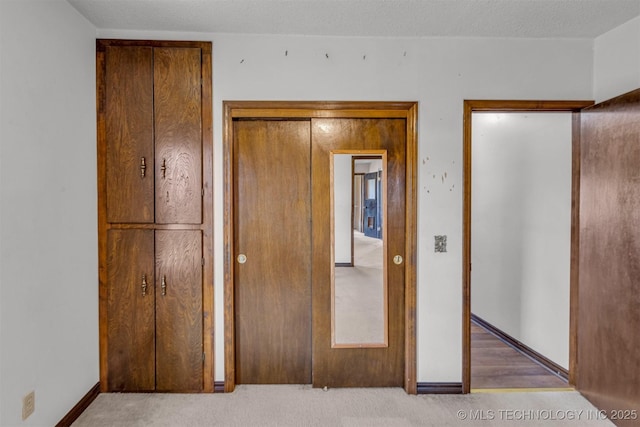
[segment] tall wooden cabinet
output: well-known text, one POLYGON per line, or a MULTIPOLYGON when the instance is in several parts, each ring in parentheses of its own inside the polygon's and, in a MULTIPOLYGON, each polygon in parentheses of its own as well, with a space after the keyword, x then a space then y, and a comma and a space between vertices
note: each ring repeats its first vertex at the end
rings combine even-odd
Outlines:
POLYGON ((100 262, 100 357, 102 391, 160 391, 183 392, 213 391, 213 340, 212 223, 211 44, 203 42, 181 42, 97 40, 97 49, 99 246, 100 262))

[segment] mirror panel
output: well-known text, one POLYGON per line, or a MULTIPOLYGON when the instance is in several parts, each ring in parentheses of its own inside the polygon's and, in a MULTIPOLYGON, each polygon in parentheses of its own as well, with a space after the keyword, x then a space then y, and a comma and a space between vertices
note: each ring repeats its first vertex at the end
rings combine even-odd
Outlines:
POLYGON ((330 175, 332 262, 331 292, 332 310, 332 348, 351 348, 384 347, 388 346, 388 320, 386 228, 386 175, 387 159, 385 150, 341 150, 331 152, 330 175))

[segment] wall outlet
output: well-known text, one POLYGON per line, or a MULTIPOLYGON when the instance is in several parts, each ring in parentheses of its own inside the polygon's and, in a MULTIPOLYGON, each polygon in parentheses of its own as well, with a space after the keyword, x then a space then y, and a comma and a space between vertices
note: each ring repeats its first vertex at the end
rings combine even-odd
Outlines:
POLYGON ((35 393, 36 392, 32 391, 23 397, 22 406, 22 419, 25 420, 35 411, 35 393))

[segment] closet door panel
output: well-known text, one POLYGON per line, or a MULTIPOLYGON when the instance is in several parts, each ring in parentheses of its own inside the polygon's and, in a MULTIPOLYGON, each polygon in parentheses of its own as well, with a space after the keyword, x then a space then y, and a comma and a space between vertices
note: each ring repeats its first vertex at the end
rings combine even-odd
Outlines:
POLYGON ((154 292, 154 239, 152 230, 120 230, 112 229, 107 232, 108 318, 108 386, 110 391, 150 391, 155 389, 155 338, 154 317, 155 313, 154 292))
POLYGON ((402 119, 375 118, 371 119, 312 119, 312 185, 313 285, 313 387, 399 387, 403 385, 405 346, 405 264, 395 264, 392 260, 396 254, 406 258, 405 224, 406 218, 406 121, 402 119), (330 153, 334 150, 385 150, 387 157, 386 189, 382 196, 387 208, 382 230, 387 230, 383 238, 385 247, 382 271, 386 274, 387 285, 386 306, 388 313, 388 342, 386 347, 338 348, 332 346, 332 305, 335 301, 332 296, 331 283, 336 279, 331 264, 332 227, 331 222, 331 196, 330 153))
POLYGON ((201 391, 203 386, 202 270, 202 238, 200 230, 157 230, 156 235, 156 382, 158 391, 170 391, 193 392, 201 391))
POLYGON ((234 244, 237 255, 244 254, 247 263, 235 263, 235 281, 236 383, 241 384, 308 384, 312 381, 311 274, 311 250, 310 159, 310 121, 287 120, 283 121, 253 120, 234 122, 235 165, 234 196, 236 214, 234 244))
POLYGON ((163 224, 173 223, 198 224, 202 222, 202 160, 201 87, 201 50, 194 48, 155 48, 154 53, 154 84, 156 147, 156 222, 163 224))
POLYGON ((153 105, 153 57, 152 49, 148 47, 110 47, 106 47, 105 123, 106 127, 107 211, 107 221, 113 223, 154 223, 154 188, 153 105))

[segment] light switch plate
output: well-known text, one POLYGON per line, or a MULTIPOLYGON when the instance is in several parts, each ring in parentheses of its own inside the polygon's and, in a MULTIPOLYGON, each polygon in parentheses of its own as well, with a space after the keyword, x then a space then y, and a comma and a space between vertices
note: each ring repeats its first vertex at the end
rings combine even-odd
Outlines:
POLYGON ((434 251, 437 253, 442 253, 447 252, 446 246, 447 244, 447 236, 445 235, 438 235, 434 236, 435 240, 435 244, 434 251))

